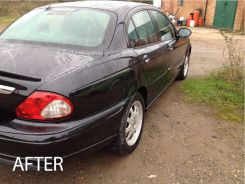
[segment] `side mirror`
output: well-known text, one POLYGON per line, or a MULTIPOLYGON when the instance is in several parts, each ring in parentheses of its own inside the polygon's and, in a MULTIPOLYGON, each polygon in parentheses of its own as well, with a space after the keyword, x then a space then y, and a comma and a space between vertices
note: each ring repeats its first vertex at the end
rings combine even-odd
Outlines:
POLYGON ((190 30, 186 28, 180 28, 178 31, 178 36, 184 38, 189 37, 191 34, 192 33, 191 30, 190 30))

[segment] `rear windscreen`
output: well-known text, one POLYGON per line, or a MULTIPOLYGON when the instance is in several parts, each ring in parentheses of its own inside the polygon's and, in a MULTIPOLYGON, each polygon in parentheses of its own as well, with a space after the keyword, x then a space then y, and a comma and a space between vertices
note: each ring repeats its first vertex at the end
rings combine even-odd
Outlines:
POLYGON ((85 47, 96 47, 106 43, 107 41, 111 39, 114 30, 115 24, 116 15, 114 13, 95 9, 61 8, 52 8, 50 9, 37 9, 25 15, 12 24, 9 28, 4 31, 0 36, 0 40, 13 40, 22 41, 43 42, 59 44, 64 44, 80 46, 85 47), (106 33, 110 32, 110 34, 106 33))

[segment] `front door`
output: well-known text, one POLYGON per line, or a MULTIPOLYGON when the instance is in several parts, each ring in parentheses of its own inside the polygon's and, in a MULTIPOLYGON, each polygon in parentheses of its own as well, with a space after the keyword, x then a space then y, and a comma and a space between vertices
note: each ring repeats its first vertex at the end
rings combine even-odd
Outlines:
POLYGON ((228 29, 232 30, 233 28, 235 17, 237 6, 237 0, 218 0, 217 2, 216 0, 216 5, 214 21, 213 26, 216 28, 224 29, 228 29))
POLYGON ((181 44, 178 43, 176 37, 174 28, 167 17, 160 12, 156 10, 151 10, 150 12, 152 16, 155 21, 158 28, 158 34, 162 43, 165 44, 165 48, 167 48, 167 50, 162 56, 163 63, 167 66, 166 73, 164 77, 164 79, 165 87, 176 78, 176 77, 180 63, 182 63, 183 59, 182 57, 183 57, 185 51, 181 44))

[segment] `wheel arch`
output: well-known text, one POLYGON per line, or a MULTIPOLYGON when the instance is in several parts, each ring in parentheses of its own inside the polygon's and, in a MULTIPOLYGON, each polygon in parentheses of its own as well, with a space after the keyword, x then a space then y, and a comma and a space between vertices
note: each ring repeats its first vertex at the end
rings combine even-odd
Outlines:
POLYGON ((139 92, 142 96, 144 100, 145 105, 145 109, 147 107, 148 93, 147 88, 143 86, 142 86, 138 88, 137 92, 139 92))
POLYGON ((187 51, 187 53, 188 51, 190 56, 192 50, 192 46, 190 44, 189 47, 187 51))

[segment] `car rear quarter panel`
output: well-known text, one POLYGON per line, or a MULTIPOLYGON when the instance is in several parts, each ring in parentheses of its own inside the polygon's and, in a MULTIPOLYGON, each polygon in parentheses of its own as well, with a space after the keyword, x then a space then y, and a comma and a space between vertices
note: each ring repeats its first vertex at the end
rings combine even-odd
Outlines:
POLYGON ((128 98, 137 90, 138 84, 138 62, 134 51, 130 49, 125 49, 125 50, 114 53, 109 54, 100 60, 98 64, 85 70, 81 69, 72 72, 62 76, 58 78, 53 81, 47 83, 39 88, 39 90, 50 91, 60 93, 68 97, 73 101, 75 108, 75 112, 72 117, 73 120, 78 120, 89 116, 99 112, 112 106, 128 98))

